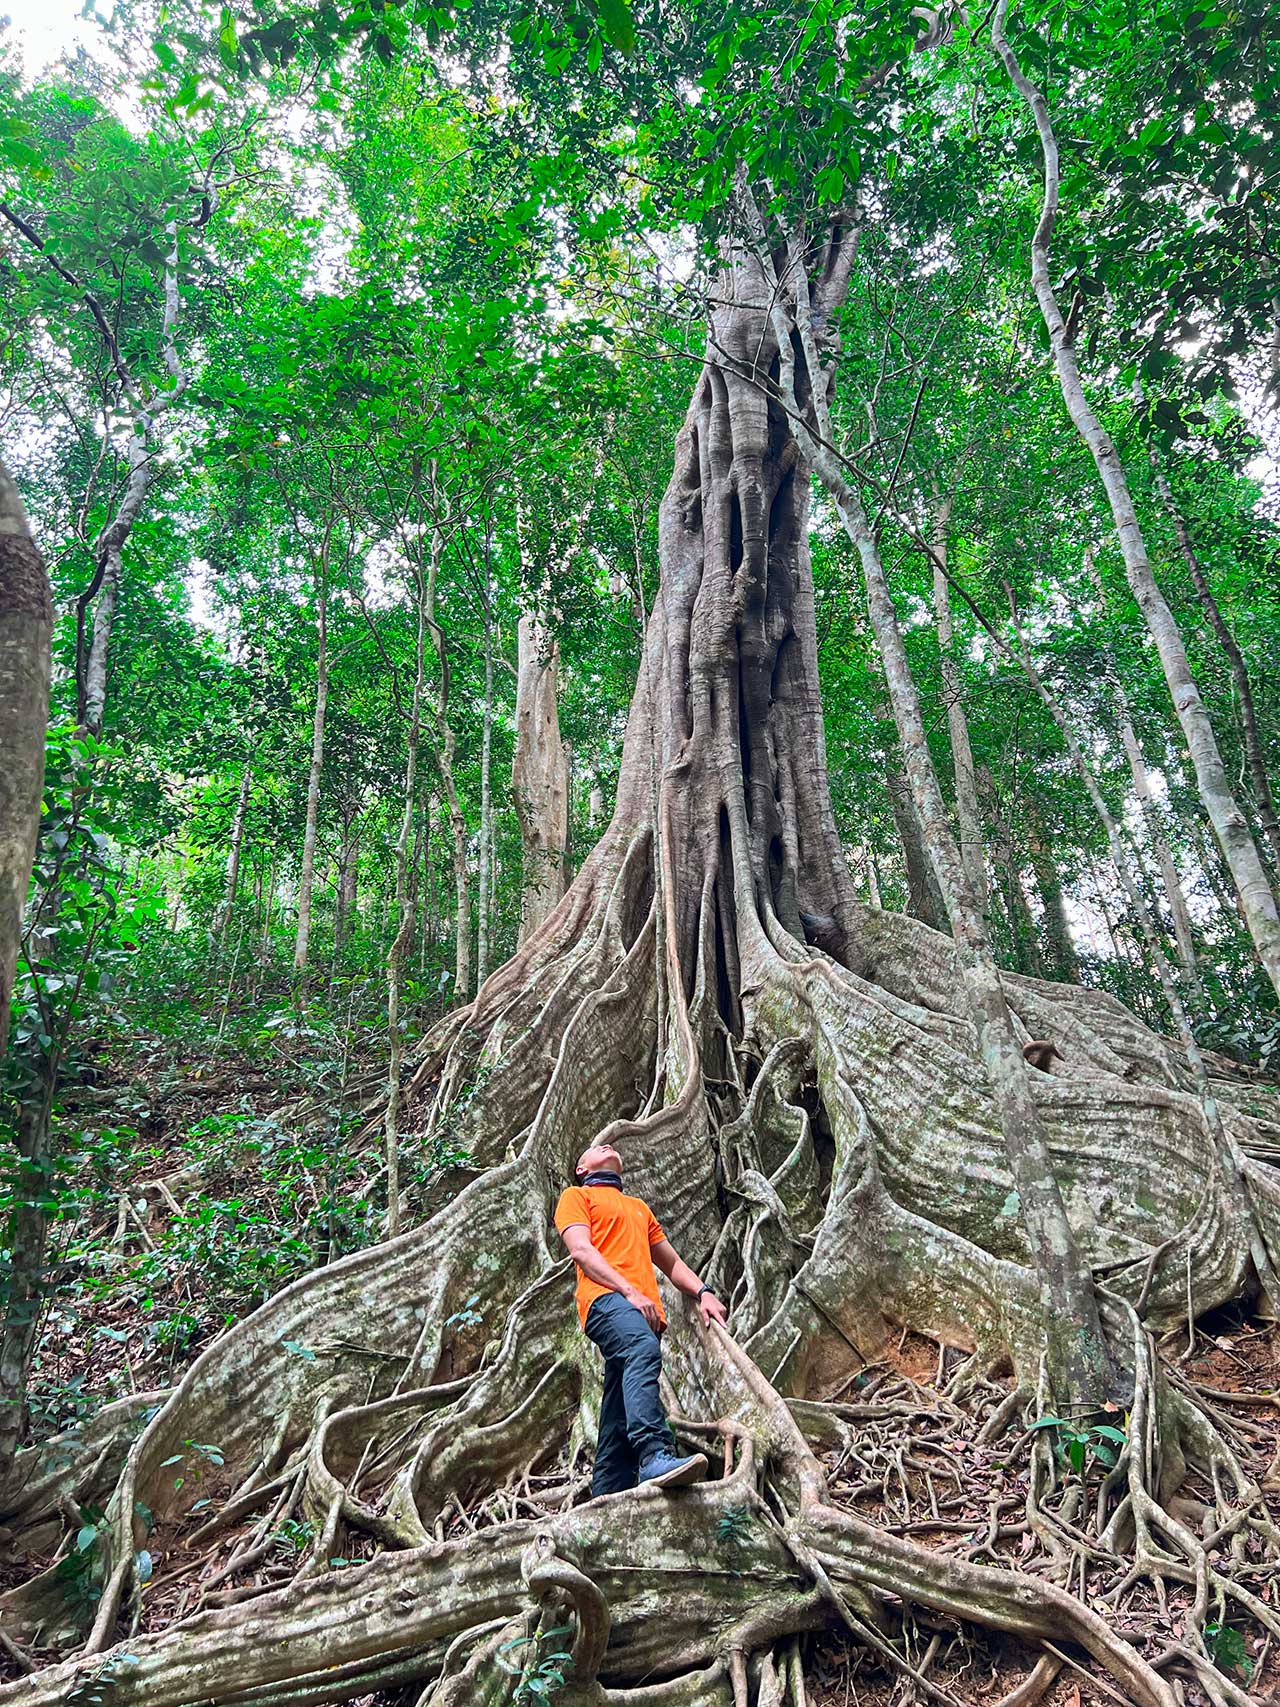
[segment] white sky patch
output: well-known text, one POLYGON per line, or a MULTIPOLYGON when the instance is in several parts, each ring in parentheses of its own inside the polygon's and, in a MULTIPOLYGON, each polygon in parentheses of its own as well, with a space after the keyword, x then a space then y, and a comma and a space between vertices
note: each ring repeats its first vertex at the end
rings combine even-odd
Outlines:
MULTIPOLYGON (((67 51, 83 45, 92 51, 101 49, 102 34, 96 22, 83 18, 81 5, 75 0, 0 0, 0 18, 5 19, 4 40, 17 44, 27 78, 34 78, 67 51)), ((110 0, 100 0, 100 11, 109 16, 111 11, 110 0)))

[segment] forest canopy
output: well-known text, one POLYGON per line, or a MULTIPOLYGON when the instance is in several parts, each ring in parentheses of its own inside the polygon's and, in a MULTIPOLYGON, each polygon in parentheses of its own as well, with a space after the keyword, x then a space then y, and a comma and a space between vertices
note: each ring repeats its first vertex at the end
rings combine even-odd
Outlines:
POLYGON ((562 1707, 801 1707, 861 1690, 869 1701, 1239 1703, 1280 1683, 1276 1309, 1280 1302, 1280 283, 1280 43, 1268 8, 994 0, 988 9, 766 0, 541 0, 234 6, 124 0, 88 48, 36 74, 0 32, 0 1140, 0 1704, 561 1702, 562 1707), (727 1332, 671 1307, 665 1373, 676 1436, 717 1465, 698 1491, 586 1497, 601 1382, 550 1215, 574 1157, 602 1138, 730 1308, 727 1332))

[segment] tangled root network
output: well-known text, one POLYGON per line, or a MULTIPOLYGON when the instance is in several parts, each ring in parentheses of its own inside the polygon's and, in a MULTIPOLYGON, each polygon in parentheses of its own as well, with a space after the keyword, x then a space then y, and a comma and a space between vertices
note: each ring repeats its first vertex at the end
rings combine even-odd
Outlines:
MULTIPOLYGON (((508 964, 422 1044, 405 1087, 406 1150, 446 1135, 471 1158, 454 1196, 424 1203, 411 1232, 300 1279, 202 1352, 172 1393, 141 1396, 22 1456, 3 1493, 1 1520, 42 1569, 2 1597, 3 1707, 321 1704, 363 1697, 428 1706, 518 1701, 688 1707, 805 1702, 813 1632, 832 1631, 904 1679, 905 1700, 959 1698, 927 1673, 933 1655, 1003 1631, 1031 1673, 1007 1700, 1035 1701, 1063 1663, 1092 1672, 1113 1698, 1153 1707, 1245 1701, 1245 1667, 1224 1663, 1223 1630, 1248 1643, 1258 1687, 1279 1625, 1280 1539, 1266 1507, 1274 1403, 1212 1390, 1159 1344, 1224 1304, 1268 1309, 1280 1240, 1279 1132, 1254 1088, 1223 1071, 1211 1122, 1180 1051, 1099 992, 1005 976, 1016 1027, 1058 1043, 1063 1070, 1034 1081, 1070 1223, 1100 1285, 1104 1322, 1128 1397, 1046 1427, 1039 1290, 948 937, 854 899, 828 802, 806 537, 808 489, 779 413, 721 362, 704 369, 682 432, 661 520, 662 588, 649 622, 612 824, 561 903, 508 964), (590 1501, 585 1482, 600 1370, 571 1309, 572 1273, 549 1224, 572 1160, 592 1140, 612 1141, 677 1247, 731 1305, 727 1333, 671 1302, 663 1380, 678 1438, 711 1453, 714 1479, 675 1494, 647 1488, 590 1501), (71 1570, 86 1511, 106 1511, 88 1570, 71 1570)), ((713 341, 741 367, 777 363, 762 313, 720 308, 713 341)))

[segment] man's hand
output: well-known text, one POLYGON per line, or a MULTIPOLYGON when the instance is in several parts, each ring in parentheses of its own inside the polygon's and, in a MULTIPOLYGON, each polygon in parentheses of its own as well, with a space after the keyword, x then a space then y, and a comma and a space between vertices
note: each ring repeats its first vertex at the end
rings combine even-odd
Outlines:
POLYGON ((648 1325, 656 1335, 661 1336, 665 1325, 653 1300, 636 1287, 630 1287, 621 1292, 626 1301, 641 1313, 648 1325))
POLYGON ((709 1326, 712 1320, 722 1325, 727 1324, 727 1308, 713 1293, 705 1292, 697 1303, 703 1324, 709 1326))

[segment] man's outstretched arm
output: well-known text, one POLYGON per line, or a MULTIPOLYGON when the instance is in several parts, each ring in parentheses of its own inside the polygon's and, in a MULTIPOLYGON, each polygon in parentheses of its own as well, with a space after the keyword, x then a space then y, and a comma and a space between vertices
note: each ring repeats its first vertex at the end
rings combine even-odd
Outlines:
POLYGON ((620 1274, 593 1245, 586 1224, 573 1224, 563 1229, 562 1237, 569 1252, 579 1267, 591 1280, 620 1294, 641 1313, 652 1330, 660 1335, 663 1328, 662 1319, 654 1302, 620 1274))
POLYGON ((651 1246, 650 1254, 654 1263, 676 1288, 690 1297, 698 1298, 699 1309, 704 1321, 708 1323, 713 1319, 723 1324, 727 1319, 727 1312, 723 1303, 710 1292, 704 1291, 701 1279, 679 1256, 669 1241, 664 1238, 651 1246))

